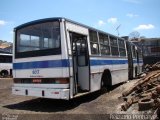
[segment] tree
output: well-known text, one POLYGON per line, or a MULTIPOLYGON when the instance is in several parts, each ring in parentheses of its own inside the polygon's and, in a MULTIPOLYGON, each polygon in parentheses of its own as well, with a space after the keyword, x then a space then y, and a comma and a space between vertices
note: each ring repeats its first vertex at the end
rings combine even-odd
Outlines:
POLYGON ((134 31, 130 33, 129 36, 129 40, 132 41, 138 41, 140 37, 140 33, 138 31, 134 31))

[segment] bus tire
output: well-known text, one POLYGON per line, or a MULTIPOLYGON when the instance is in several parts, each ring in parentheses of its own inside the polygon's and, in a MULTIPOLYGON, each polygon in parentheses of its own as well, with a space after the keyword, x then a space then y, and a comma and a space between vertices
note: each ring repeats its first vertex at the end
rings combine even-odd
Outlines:
POLYGON ((0 76, 5 77, 9 75, 9 72, 7 70, 3 70, 0 72, 0 76))
POLYGON ((111 86, 111 74, 109 70, 104 70, 103 75, 102 73, 101 83, 101 87, 102 91, 104 88, 105 90, 111 86))
POLYGON ((136 65, 135 70, 135 77, 137 77, 138 73, 138 69, 136 65))

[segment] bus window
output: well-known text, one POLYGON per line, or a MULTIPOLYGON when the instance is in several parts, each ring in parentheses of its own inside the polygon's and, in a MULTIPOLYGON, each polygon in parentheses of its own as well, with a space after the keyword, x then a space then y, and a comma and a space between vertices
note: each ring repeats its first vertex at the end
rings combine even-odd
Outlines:
POLYGON ((25 28, 18 30, 17 38, 18 42, 17 43, 17 52, 26 52, 31 51, 42 50, 50 48, 59 48, 60 46, 60 27, 58 22, 47 22, 49 23, 36 24, 32 26, 29 26, 25 28), (33 32, 30 32, 31 31, 33 32))
POLYGON ((110 37, 110 42, 111 48, 111 52, 113 56, 119 56, 118 46, 117 42, 117 38, 110 37))
POLYGON ((16 33, 15 54, 16 52, 15 57, 18 58, 34 57, 39 56, 56 55, 61 54, 61 49, 60 26, 60 22, 58 21, 55 21, 51 22, 47 22, 37 23, 32 25, 32 24, 22 28, 21 27, 16 30, 16 33))
POLYGON ((43 45, 44 48, 49 48, 49 38, 44 38, 44 45, 43 43, 44 47, 43 45))
POLYGON ((99 52, 98 48, 98 44, 96 43, 94 43, 90 42, 91 50, 91 54, 98 54, 99 52))
POLYGON ((121 56, 126 56, 126 52, 124 40, 118 40, 119 46, 120 57, 121 56))
POLYGON ((99 34, 100 48, 102 56, 103 55, 110 55, 110 50, 109 43, 108 36, 100 33, 99 34))
POLYGON ((96 31, 89 30, 90 41, 91 53, 92 54, 96 55, 99 54, 98 40, 97 33, 96 31))
POLYGON ((31 36, 31 45, 34 47, 39 47, 40 43, 40 37, 38 36, 31 36))
POLYGON ((133 58, 136 58, 136 51, 135 46, 132 46, 132 54, 133 58))

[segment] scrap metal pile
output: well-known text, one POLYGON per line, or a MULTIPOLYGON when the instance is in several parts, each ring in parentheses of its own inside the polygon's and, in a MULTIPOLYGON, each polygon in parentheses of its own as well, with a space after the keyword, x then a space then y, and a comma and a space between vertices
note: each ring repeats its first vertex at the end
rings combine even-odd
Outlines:
POLYGON ((136 82, 134 86, 128 90, 122 93, 123 98, 125 102, 121 105, 122 110, 126 111, 132 104, 137 103, 138 103, 139 112, 140 111, 152 109, 158 110, 158 107, 160 110, 160 62, 157 63, 153 65, 152 66, 148 65, 145 66, 146 72, 147 73, 143 73, 142 78, 140 78, 140 80, 136 82))

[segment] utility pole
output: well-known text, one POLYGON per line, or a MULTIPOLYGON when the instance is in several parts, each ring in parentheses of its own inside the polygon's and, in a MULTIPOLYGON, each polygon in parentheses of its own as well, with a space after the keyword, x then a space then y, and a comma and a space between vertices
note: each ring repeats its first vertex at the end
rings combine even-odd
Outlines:
POLYGON ((121 25, 122 24, 119 24, 116 29, 118 36, 119 38, 119 29, 121 25))

